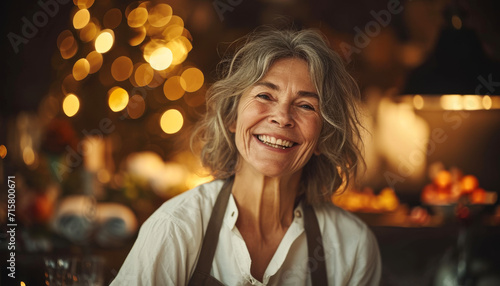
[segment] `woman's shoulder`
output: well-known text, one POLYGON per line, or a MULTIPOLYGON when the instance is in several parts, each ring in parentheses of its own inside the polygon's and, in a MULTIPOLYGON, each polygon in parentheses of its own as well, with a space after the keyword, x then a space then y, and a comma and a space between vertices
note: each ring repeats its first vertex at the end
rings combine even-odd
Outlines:
POLYGON ((209 218, 213 208, 216 199, 224 182, 221 180, 216 180, 211 182, 200 185, 190 190, 184 192, 168 200, 159 207, 151 216, 147 221, 167 221, 175 223, 189 224, 192 221, 204 220, 205 216, 209 218))
POLYGON ((365 233, 369 232, 368 226, 358 217, 354 214, 343 209, 335 205, 331 204, 326 204, 315 208, 318 218, 319 223, 323 222, 325 228, 334 228, 340 230, 344 233, 357 234, 365 233))

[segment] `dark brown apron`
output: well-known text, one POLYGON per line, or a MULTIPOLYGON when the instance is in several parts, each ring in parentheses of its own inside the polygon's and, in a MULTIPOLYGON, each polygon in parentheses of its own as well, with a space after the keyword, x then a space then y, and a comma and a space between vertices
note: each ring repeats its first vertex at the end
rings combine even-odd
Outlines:
MULTIPOLYGON (((224 184, 217 198, 208 224, 207 229, 202 245, 200 255, 194 273, 189 282, 188 286, 200 286, 225 285, 210 275, 213 259, 218 242, 220 230, 231 192, 233 180, 231 177, 224 184)), ((312 285, 317 286, 324 285, 328 285, 327 279, 324 250, 320 230, 316 216, 312 207, 308 205, 304 207, 304 226, 306 234, 308 247, 308 267, 311 275, 312 285)))

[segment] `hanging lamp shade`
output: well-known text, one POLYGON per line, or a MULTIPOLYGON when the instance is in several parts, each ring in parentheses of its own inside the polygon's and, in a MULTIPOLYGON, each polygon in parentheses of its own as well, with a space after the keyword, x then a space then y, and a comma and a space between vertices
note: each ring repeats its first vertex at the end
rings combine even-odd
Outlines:
MULTIPOLYGON (((497 91, 490 86, 485 86, 485 82, 496 80, 491 77, 500 77, 500 65, 487 57, 477 34, 472 30, 462 27, 458 29, 450 25, 443 29, 441 32, 434 51, 425 62, 410 73, 404 88, 402 94, 407 95, 417 94, 428 95, 456 94, 483 95, 500 94, 500 86, 496 87, 497 91)), ((499 78, 495 81, 500 81, 499 78)))

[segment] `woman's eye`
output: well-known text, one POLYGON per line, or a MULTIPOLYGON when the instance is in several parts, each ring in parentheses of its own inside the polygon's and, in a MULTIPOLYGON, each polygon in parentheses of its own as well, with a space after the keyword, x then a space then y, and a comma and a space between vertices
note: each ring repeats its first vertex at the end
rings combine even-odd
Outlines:
POLYGON ((299 107, 310 110, 314 111, 315 110, 314 106, 307 104, 303 104, 299 106, 299 107))
POLYGON ((272 99, 266 94, 258 94, 256 97, 267 100, 268 100, 272 99))

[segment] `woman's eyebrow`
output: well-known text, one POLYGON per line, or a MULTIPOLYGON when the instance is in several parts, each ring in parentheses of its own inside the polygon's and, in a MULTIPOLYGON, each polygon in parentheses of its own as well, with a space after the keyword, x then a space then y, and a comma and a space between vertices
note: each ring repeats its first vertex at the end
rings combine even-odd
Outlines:
POLYGON ((259 81, 254 84, 254 86, 263 86, 269 88, 273 90, 279 91, 281 89, 278 86, 270 82, 266 81, 259 81))
MULTIPOLYGON (((280 90, 279 86, 267 81, 259 81, 254 84, 254 86, 263 86, 269 88, 273 90, 278 91, 280 90)), ((297 94, 302 97, 311 97, 320 99, 317 93, 309 91, 298 91, 297 94)))

